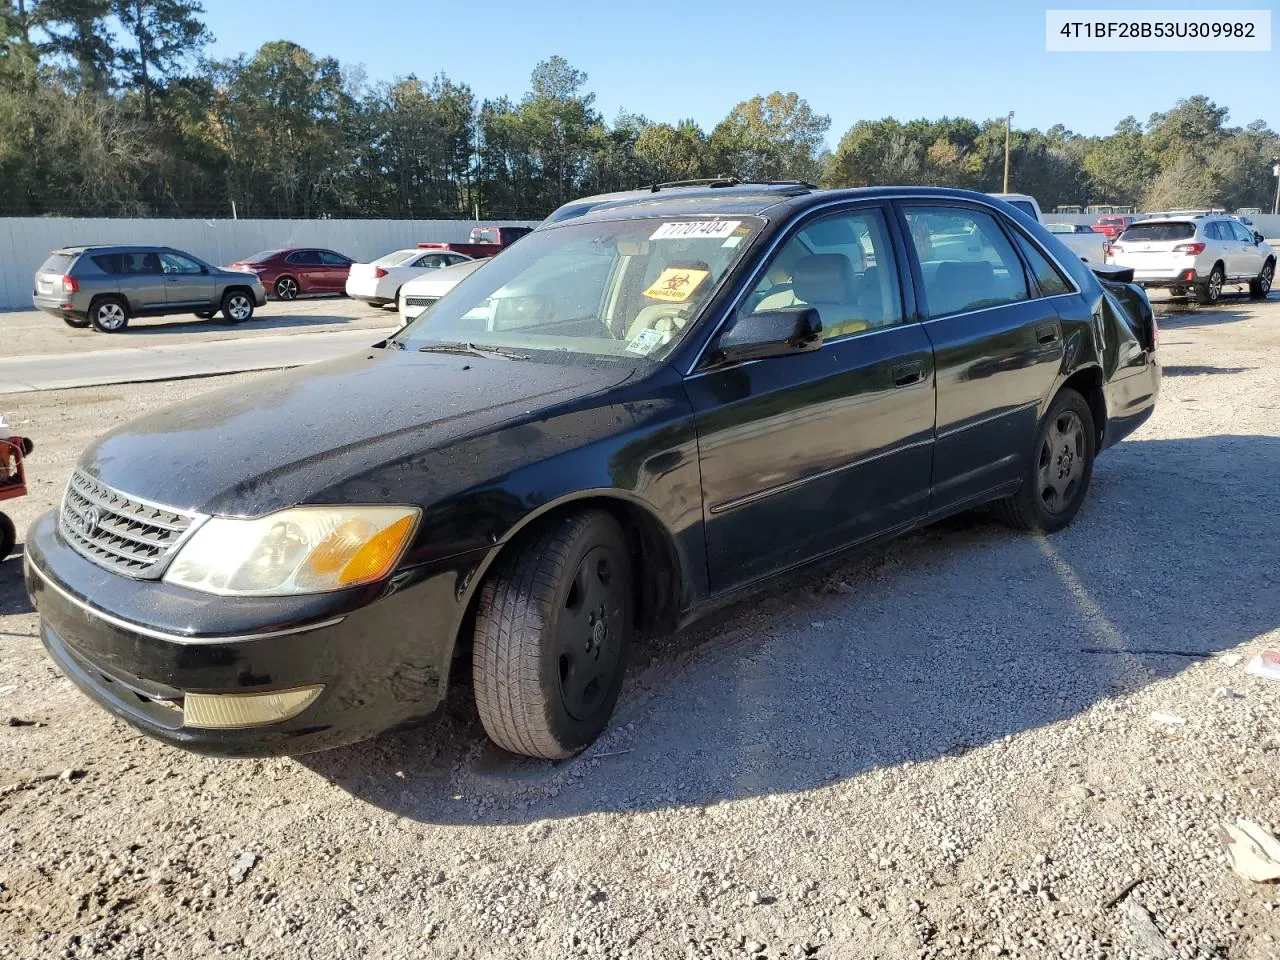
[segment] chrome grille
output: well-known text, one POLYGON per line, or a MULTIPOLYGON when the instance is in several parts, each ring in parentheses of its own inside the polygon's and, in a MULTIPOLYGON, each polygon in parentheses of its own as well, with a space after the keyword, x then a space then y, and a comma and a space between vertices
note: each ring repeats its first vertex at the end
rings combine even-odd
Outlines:
POLYGON ((440 299, 436 297, 416 296, 405 295, 404 300, 405 306, 416 306, 429 307, 435 304, 440 299))
POLYGON ((129 497, 76 470, 72 475, 64 496, 60 514, 59 528, 64 538, 82 555, 104 567, 123 574, 139 578, 156 577, 162 572, 169 556, 194 528, 198 516, 129 497))

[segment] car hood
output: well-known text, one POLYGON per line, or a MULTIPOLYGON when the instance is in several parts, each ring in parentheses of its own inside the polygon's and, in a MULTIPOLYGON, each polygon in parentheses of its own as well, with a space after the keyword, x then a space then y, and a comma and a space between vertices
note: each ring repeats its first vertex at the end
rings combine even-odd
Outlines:
MULTIPOLYGON (((630 377, 634 369, 625 365, 580 366, 462 355, 374 350, 288 371, 258 382, 206 393, 118 428, 91 445, 80 458, 81 469, 124 494, 185 510, 235 516, 256 516, 303 502, 325 502, 326 492, 350 479, 398 461, 432 462, 428 455, 462 439, 535 420, 555 408, 612 387, 630 377)), ((379 494, 394 499, 398 494, 383 489, 379 494)))

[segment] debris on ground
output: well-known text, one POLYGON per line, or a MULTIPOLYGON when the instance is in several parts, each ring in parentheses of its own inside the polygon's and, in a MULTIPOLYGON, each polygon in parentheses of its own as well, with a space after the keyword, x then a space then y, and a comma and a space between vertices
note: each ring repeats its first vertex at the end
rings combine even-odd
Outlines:
POLYGON ((256 854, 246 852, 239 856, 228 871, 228 875, 233 883, 240 884, 245 880, 249 872, 257 863, 259 858, 256 854))
POLYGON ((1174 952, 1146 908, 1135 899, 1130 899, 1126 905, 1126 916, 1131 938, 1143 955, 1159 957, 1174 957, 1174 952))
POLYGON ((1185 718, 1172 714, 1160 712, 1154 712, 1150 714, 1149 719, 1154 722, 1172 726, 1185 725, 1186 721, 1185 718))
POLYGON ((1226 824, 1222 826, 1222 842, 1231 866, 1237 874, 1255 882, 1264 882, 1280 880, 1280 842, 1256 822, 1239 818, 1234 825, 1226 824))
POLYGON ((1256 656, 1246 668, 1246 673, 1267 679, 1280 680, 1280 651, 1272 650, 1266 650, 1256 656))

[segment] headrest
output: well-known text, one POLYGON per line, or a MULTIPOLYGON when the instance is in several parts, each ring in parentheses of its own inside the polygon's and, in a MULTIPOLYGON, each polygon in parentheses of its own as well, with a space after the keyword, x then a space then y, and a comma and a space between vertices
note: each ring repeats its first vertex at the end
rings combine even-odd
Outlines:
POLYGON ((816 254, 804 257, 796 262, 793 272, 793 292, 802 301, 807 304, 852 302, 855 298, 853 269, 848 258, 842 254, 816 254))

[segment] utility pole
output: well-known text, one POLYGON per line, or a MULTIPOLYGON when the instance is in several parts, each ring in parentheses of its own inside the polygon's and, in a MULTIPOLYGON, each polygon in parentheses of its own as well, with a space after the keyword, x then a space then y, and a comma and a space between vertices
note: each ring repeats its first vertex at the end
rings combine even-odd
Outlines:
POLYGON ((1009 192, 1009 171, 1010 149, 1010 139, 1011 121, 1015 112, 1011 111, 1007 114, 1006 121, 1006 132, 1004 162, 1003 190, 1004 194, 1009 192))
POLYGON ((1277 180, 1277 185, 1275 201, 1273 203, 1273 215, 1280 214, 1280 157, 1273 157, 1273 173, 1277 180))

